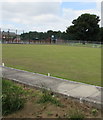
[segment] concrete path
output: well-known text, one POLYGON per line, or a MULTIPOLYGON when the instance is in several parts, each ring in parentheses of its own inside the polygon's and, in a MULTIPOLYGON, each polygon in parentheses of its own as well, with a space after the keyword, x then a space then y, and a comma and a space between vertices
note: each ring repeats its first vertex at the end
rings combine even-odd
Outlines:
POLYGON ((11 68, 7 67, 0 67, 2 71, 2 75, 5 79, 6 78, 19 82, 30 85, 30 86, 39 87, 45 87, 52 90, 53 91, 57 93, 63 94, 63 95, 74 98, 75 99, 80 100, 80 102, 88 102, 93 105, 94 105, 99 108, 101 108, 101 106, 103 102, 103 98, 100 97, 103 97, 101 94, 103 92, 103 88, 96 86, 80 83, 62 79, 49 76, 48 78, 48 76, 35 73, 25 71, 11 68))

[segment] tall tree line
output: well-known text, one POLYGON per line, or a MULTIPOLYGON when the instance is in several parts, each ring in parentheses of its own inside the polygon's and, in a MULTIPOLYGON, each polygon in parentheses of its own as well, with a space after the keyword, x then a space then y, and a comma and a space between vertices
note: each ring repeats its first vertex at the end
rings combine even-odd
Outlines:
POLYGON ((55 31, 49 30, 47 32, 43 32, 31 31, 30 32, 21 34, 21 38, 24 40, 37 40, 35 39, 41 40, 50 38, 53 34, 55 38, 55 39, 70 40, 75 40, 90 41, 103 41, 103 27, 100 27, 99 24, 100 21, 99 16, 93 14, 89 14, 85 13, 86 14, 83 14, 76 19, 72 21, 72 25, 68 27, 67 28, 64 32, 59 31, 55 31))
POLYGON ((57 31, 48 30, 47 32, 43 32, 31 31, 30 32, 21 34, 21 39, 24 40, 34 40, 38 39, 41 40, 50 38, 53 34, 55 38, 55 39, 59 39, 68 40, 69 39, 70 41, 70 37, 69 34, 68 34, 64 31, 65 32, 57 31))

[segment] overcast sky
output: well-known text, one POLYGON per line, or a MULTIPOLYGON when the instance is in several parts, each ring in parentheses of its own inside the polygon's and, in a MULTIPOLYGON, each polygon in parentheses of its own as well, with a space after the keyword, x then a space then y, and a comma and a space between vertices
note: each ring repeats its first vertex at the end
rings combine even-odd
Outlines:
POLYGON ((1 24, 1 28, 4 29, 4 28, 8 29, 17 29, 20 31, 41 31, 43 32, 49 30, 54 30, 59 31, 57 30, 65 31, 67 27, 71 25, 73 20, 75 19, 82 14, 85 13, 95 14, 101 17, 101 13, 100 2, 96 1, 95 0, 91 2, 87 2, 88 0, 86 2, 78 1, 70 2, 72 1, 57 1, 59 0, 52 2, 41 1, 39 2, 32 2, 32 0, 26 1, 21 0, 21 2, 19 2, 16 0, 3 0, 3 2, 0 2, 1 6, 1 18, 2 18, 0 22, 1 24))

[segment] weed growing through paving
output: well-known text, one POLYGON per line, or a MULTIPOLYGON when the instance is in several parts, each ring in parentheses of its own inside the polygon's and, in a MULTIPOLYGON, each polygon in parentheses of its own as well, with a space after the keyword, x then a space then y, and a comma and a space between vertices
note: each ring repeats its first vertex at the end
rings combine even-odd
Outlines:
POLYGON ((14 84, 13 82, 6 80, 3 79, 2 84, 2 114, 5 115, 9 114, 18 110, 22 108, 23 108, 25 101, 25 100, 22 95, 23 95, 24 92, 22 88, 14 84))

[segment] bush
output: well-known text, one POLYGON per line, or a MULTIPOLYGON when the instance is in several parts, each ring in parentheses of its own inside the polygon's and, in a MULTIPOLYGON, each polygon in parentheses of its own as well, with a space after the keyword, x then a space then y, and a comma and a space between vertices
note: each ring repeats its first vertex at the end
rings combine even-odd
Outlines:
POLYGON ((14 84, 12 81, 6 80, 3 79, 2 84, 2 114, 5 115, 9 114, 18 110, 22 108, 23 108, 24 104, 23 91, 24 90, 20 87, 14 84))

